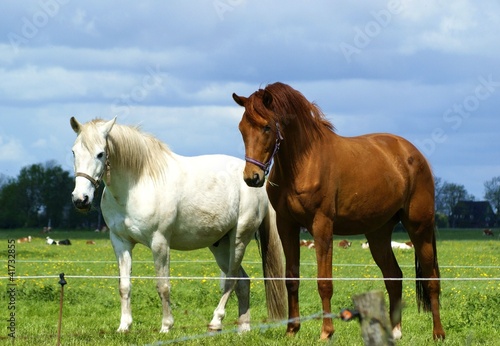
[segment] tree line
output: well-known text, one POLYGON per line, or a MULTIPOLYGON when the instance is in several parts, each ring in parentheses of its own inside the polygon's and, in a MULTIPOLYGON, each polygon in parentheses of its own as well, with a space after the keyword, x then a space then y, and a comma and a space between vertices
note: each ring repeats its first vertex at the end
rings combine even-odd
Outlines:
MULTIPOLYGON (((75 209, 71 200, 71 194, 74 187, 74 178, 72 173, 64 170, 54 161, 49 161, 44 164, 35 164, 22 168, 17 178, 10 178, 4 175, 0 175, 0 228, 41 228, 46 227, 76 229, 80 228, 89 229, 100 228, 102 220, 99 203, 103 188, 102 184, 96 193, 95 202, 91 211, 84 215, 75 209)), ((475 200, 474 196, 468 193, 464 186, 444 181, 436 176, 435 184, 436 218, 438 227, 449 227, 455 207, 459 201, 470 200, 475 200)), ((500 221, 500 175, 484 183, 485 190, 484 199, 490 203, 496 215, 496 222, 500 221)))
MULTIPOLYGON (((101 216, 98 202, 89 213, 83 214, 77 211, 72 204, 71 195, 74 188, 74 178, 72 173, 64 170, 54 161, 49 161, 44 164, 35 164, 22 168, 17 178, 10 178, 4 175, 0 175, 0 229, 25 228, 40 228, 47 227, 73 229, 83 228, 87 229, 98 228, 101 216)), ((95 194, 99 202, 103 187, 102 185, 95 194)))
MULTIPOLYGON (((453 227, 453 215, 456 211, 455 208, 460 201, 475 201, 475 196, 469 194, 464 186, 444 181, 441 178, 435 177, 435 197, 436 219, 436 224, 441 227, 453 227)), ((483 199, 490 203, 491 207, 495 214, 495 220, 492 221, 497 225, 500 223, 500 176, 498 176, 484 182, 484 194, 483 199)))

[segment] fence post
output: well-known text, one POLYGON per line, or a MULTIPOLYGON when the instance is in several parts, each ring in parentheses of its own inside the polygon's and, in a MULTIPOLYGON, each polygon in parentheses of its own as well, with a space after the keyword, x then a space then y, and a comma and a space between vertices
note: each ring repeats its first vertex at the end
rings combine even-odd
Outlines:
POLYGON ((64 277, 64 273, 59 274, 60 279, 59 283, 61 286, 60 300, 59 319, 58 323, 57 342, 57 346, 61 345, 60 339, 61 340, 62 317, 63 305, 64 291, 64 287, 67 283, 64 277))
POLYGON ((372 291, 358 295, 352 297, 355 308, 360 313, 360 319, 362 335, 365 345, 370 346, 394 346, 391 323, 388 314, 385 308, 384 295, 382 291, 372 291))

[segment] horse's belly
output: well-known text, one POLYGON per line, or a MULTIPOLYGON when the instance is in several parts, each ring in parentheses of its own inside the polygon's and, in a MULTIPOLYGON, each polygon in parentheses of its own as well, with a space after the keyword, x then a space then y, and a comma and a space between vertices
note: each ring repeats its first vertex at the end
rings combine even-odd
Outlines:
POLYGON ((217 243, 221 239, 225 236, 229 229, 225 228, 220 228, 215 229, 211 228, 207 229, 192 229, 183 229, 177 230, 173 232, 170 238, 170 246, 172 249, 186 251, 209 247, 217 243))

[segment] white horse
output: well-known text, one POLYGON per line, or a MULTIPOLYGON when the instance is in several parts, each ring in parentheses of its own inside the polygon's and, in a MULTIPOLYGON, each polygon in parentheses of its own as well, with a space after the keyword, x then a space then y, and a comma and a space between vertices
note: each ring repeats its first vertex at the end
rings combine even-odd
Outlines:
MULTIPOLYGON (((101 203, 102 214, 110 230, 110 237, 119 265, 119 290, 121 298, 121 319, 118 332, 128 331, 132 321, 130 296, 131 282, 132 251, 136 243, 144 244, 152 250, 157 278, 157 289, 162 302, 163 316, 160 332, 168 332, 174 324, 170 306, 170 289, 169 274, 170 249, 191 250, 208 247, 213 254, 219 267, 226 275, 223 295, 215 310, 209 326, 209 330, 220 330, 225 313, 225 306, 231 293, 235 289, 239 306, 238 328, 240 332, 250 330, 249 290, 251 285, 241 264, 246 247, 258 230, 260 237, 265 278, 283 278, 284 274, 281 255, 282 250, 275 223, 275 213, 268 201, 266 191, 247 187, 242 178, 244 162, 236 158, 222 155, 210 155, 195 157, 185 157, 175 154, 164 144, 152 136, 141 132, 138 128, 115 124, 116 118, 106 121, 97 119, 81 125, 73 116, 69 122, 77 135, 73 148, 75 171, 75 188, 72 194, 73 203, 78 210, 87 211, 91 208, 95 191, 102 179, 105 185, 101 203)), ((285 288, 283 280, 265 280, 268 314, 271 319, 282 319, 286 316, 285 288)))

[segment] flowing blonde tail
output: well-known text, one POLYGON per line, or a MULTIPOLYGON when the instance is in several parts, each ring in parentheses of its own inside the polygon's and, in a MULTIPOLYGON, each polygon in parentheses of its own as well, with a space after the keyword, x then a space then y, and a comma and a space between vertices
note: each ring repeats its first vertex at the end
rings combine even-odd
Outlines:
POLYGON ((283 260, 283 251, 281 241, 279 237, 276 222, 276 213, 269 202, 269 211, 260 228, 260 239, 263 264, 263 269, 265 280, 266 299, 269 319, 274 321, 286 319, 287 314, 287 293, 284 279, 285 275, 283 260), (276 278, 279 280, 267 280, 270 278, 276 278))

